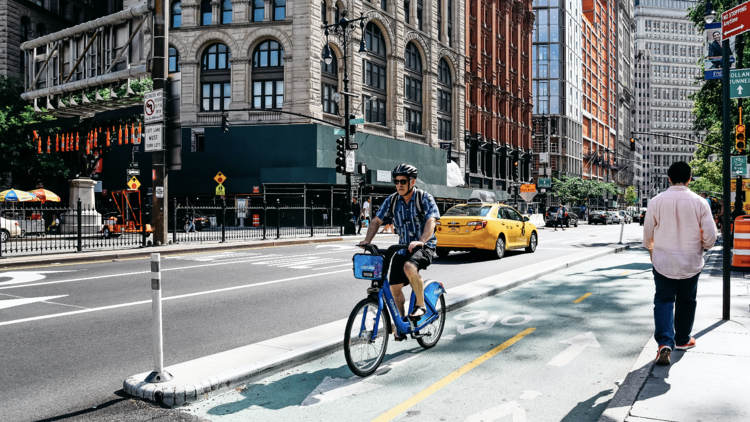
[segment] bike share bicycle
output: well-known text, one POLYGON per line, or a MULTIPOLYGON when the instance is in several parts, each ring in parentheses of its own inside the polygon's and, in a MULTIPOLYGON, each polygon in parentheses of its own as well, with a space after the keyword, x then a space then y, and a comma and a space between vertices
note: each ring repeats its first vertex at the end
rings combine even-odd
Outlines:
MULTIPOLYGON (((444 285, 434 280, 425 280, 424 293, 426 312, 418 321, 411 321, 405 316, 400 315, 393 298, 387 276, 392 259, 396 252, 409 247, 405 245, 392 245, 383 253, 376 245, 369 244, 361 246, 370 254, 355 254, 353 258, 355 279, 371 280, 371 286, 367 289, 368 297, 357 304, 352 311, 347 322, 344 341, 344 351, 347 364, 353 373, 361 377, 369 376, 375 372, 384 359, 393 323, 399 336, 404 337, 408 334, 426 349, 434 347, 439 340, 444 327, 446 310, 444 285)), ((412 291, 407 315, 412 313, 417 299, 412 291)))

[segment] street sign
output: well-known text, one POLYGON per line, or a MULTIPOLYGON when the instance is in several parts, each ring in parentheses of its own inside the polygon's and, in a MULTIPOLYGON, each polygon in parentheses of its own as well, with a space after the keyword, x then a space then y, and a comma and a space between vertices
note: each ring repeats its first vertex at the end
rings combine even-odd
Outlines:
POLYGON ((533 192, 536 193, 536 185, 532 184, 522 184, 520 187, 520 192, 523 193, 529 193, 533 192))
POLYGON ((345 172, 348 173, 354 173, 355 171, 356 164, 355 159, 355 151, 351 150, 347 150, 346 152, 345 161, 345 172))
POLYGON ((742 69, 738 70, 730 70, 730 99, 750 97, 750 69, 742 69))
POLYGON ((542 163, 549 163, 549 153, 545 152, 540 152, 539 155, 539 162, 542 163))
POLYGON ((350 125, 364 124, 364 118, 359 118, 355 119, 350 119, 349 122, 350 125))
POLYGON ((140 170, 138 169, 127 169, 127 175, 133 176, 138 175, 140 175, 140 170))
POLYGON ((359 143, 355 143, 351 142, 353 143, 349 143, 348 149, 351 150, 358 150, 359 143))
POLYGON ((747 156, 731 156, 731 176, 734 177, 745 175, 747 172, 747 156))
POLYGON ((133 190, 137 189, 142 185, 134 175, 127 183, 129 189, 133 189, 133 190))
POLYGON ((222 184, 227 178, 226 176, 221 173, 223 172, 218 172, 214 178, 214 179, 217 183, 222 184))
POLYGON ((215 195, 218 196, 222 196, 226 194, 226 190, 222 183, 216 186, 215 195))
POLYGON ((157 186, 155 192, 156 199, 157 198, 163 198, 164 196, 164 187, 162 186, 157 186))
POLYGON ((334 135, 345 135, 345 130, 343 129, 338 129, 334 128, 334 135))
POLYGON ((750 8, 746 2, 722 13, 722 40, 726 40, 731 37, 736 36, 749 30, 750 30, 750 8))
POLYGON ((544 188, 551 188, 551 178, 539 178, 537 182, 538 186, 544 188))
POLYGON ((254 194, 258 194, 259 192, 259 186, 253 186, 253 192, 254 194))
POLYGON ((163 138, 164 128, 162 124, 156 124, 152 125, 145 125, 145 141, 144 152, 151 152, 160 151, 164 149, 164 145, 163 138))
POLYGON ((148 125, 149 124, 161 122, 164 120, 163 109, 163 92, 162 88, 157 90, 151 91, 144 94, 144 124, 148 125))
POLYGON ((535 190, 534 192, 521 192, 520 195, 524 200, 526 202, 531 202, 536 195, 536 194, 535 190))

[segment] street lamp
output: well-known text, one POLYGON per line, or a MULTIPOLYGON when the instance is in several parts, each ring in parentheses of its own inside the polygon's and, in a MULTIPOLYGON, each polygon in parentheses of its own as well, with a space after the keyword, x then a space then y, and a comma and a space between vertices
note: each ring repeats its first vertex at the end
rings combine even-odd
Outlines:
MULTIPOLYGON (((326 47, 324 57, 325 64, 330 64, 332 61, 330 50, 330 36, 334 36, 338 38, 338 43, 343 49, 343 77, 344 89, 342 93, 344 99, 344 103, 345 135, 345 143, 347 150, 350 144, 352 135, 348 119, 351 119, 350 112, 350 97, 354 95, 349 92, 348 63, 348 49, 350 44, 354 41, 352 37, 358 26, 362 33, 362 38, 360 39, 359 54, 362 59, 367 58, 367 49, 364 37, 364 29, 367 19, 360 13, 360 18, 349 20, 346 17, 349 12, 345 10, 341 12, 341 19, 336 23, 323 26, 325 37, 326 47)), ((345 234, 355 234, 355 226, 352 217, 351 206, 352 198, 352 173, 346 173, 346 180, 347 188, 345 201, 346 213, 345 234)))
POLYGON ((715 19, 717 14, 713 7, 713 4, 709 0, 706 5, 706 10, 703 17, 705 22, 708 24, 713 23, 715 19))

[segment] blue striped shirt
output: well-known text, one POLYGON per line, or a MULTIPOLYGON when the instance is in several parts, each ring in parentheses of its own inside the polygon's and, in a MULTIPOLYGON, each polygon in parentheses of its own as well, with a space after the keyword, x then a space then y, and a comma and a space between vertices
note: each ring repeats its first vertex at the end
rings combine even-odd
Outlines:
MULTIPOLYGON (((390 215, 391 204, 390 195, 382 204, 376 216, 382 220, 384 224, 394 224, 399 236, 399 244, 408 245, 413 241, 420 241, 426 224, 426 220, 433 218, 440 221, 440 214, 434 199, 429 193, 424 192, 422 200, 422 208, 424 212, 424 219, 416 207, 415 202, 416 195, 412 195, 411 199, 407 205, 401 196, 397 196, 397 202, 394 216, 390 215)), ((436 236, 433 234, 425 244, 429 248, 435 249, 437 242, 436 236)), ((407 250, 400 250, 399 254, 406 255, 407 250)))

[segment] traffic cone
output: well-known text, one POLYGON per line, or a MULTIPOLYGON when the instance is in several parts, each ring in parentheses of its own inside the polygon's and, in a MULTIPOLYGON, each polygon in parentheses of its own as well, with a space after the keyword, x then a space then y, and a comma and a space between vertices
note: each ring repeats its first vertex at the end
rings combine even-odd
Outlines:
POLYGON ((47 152, 48 154, 51 153, 51 139, 49 135, 48 134, 47 147, 47 152))
POLYGON ((56 142, 55 151, 58 152, 59 152, 59 134, 56 134, 56 142))
POLYGON ((41 138, 37 138, 38 142, 38 154, 41 154, 42 152, 41 138))
POLYGON ((124 141, 126 145, 128 144, 129 140, 128 128, 127 124, 125 124, 124 133, 124 141))
POLYGON ((118 132, 118 145, 122 145, 122 127, 120 124, 118 132))
POLYGON ((109 128, 107 128, 106 135, 106 146, 109 147, 110 147, 110 133, 109 128))
POLYGON ((75 144, 75 150, 78 151, 79 149, 80 142, 80 138, 79 133, 76 133, 75 144))

